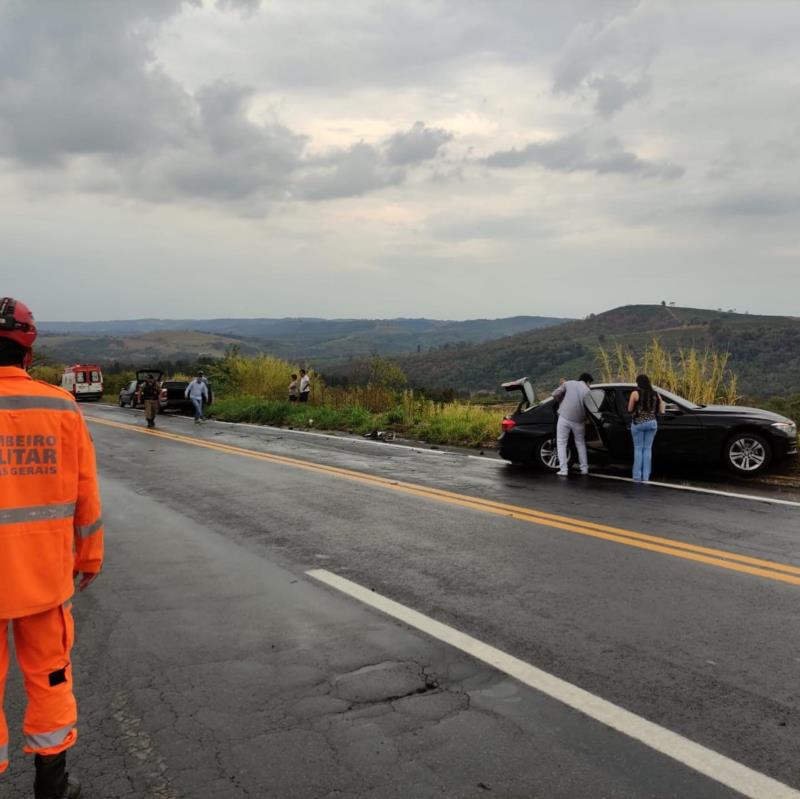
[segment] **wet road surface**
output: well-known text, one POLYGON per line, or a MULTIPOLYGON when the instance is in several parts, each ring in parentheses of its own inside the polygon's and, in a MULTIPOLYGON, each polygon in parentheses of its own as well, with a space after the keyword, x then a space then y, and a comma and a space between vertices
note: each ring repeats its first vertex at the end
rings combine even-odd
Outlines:
MULTIPOLYGON (((800 508, 600 480, 562 480, 465 457, 212 423, 199 429, 183 418, 159 418, 159 432, 198 438, 197 444, 142 432, 142 415, 110 408, 87 407, 97 448, 107 526, 108 566, 100 581, 76 600, 79 642, 74 658, 81 713, 81 738, 72 760, 94 797, 177 797, 725 797, 739 794, 456 650, 309 579, 307 570, 323 568, 431 617, 789 786, 800 787, 798 711, 800 573, 780 568, 800 565, 800 508)), ((0 787, 0 796, 24 796, 29 776, 14 729, 12 769, 0 787)), ((13 679, 8 703, 12 723, 20 714, 19 683, 13 679)))

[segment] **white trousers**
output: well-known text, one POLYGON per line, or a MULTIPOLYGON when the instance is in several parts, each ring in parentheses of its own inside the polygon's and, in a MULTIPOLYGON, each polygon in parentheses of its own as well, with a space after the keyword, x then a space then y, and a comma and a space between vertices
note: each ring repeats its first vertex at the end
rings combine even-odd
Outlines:
POLYGON ((568 471, 567 450, 570 433, 574 436, 575 444, 578 451, 580 468, 583 473, 588 472, 588 461, 587 450, 585 440, 585 422, 576 423, 559 416, 557 424, 557 446, 559 466, 560 471, 564 472, 568 471))

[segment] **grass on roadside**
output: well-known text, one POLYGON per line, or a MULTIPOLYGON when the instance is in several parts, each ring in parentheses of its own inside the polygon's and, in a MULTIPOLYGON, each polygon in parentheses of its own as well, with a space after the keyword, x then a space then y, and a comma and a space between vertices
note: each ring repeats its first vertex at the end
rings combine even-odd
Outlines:
POLYGON ((477 446, 490 444, 499 434, 501 415, 477 406, 462 404, 438 404, 406 392, 403 396, 403 402, 384 412, 373 412, 360 405, 342 405, 335 407, 311 404, 297 404, 286 401, 268 400, 253 396, 220 398, 210 407, 213 418, 231 422, 245 422, 308 429, 338 430, 358 434, 365 434, 375 430, 385 430, 434 444, 477 446))

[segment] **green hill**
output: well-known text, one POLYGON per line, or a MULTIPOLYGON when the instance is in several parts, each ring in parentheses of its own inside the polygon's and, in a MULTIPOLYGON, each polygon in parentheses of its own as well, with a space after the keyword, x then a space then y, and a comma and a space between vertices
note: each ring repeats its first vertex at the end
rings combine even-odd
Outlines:
POLYGON ((104 363, 116 360, 127 363, 141 362, 148 359, 189 359, 203 355, 221 355, 229 345, 238 344, 245 355, 261 351, 291 360, 309 363, 318 369, 376 352, 392 356, 426 350, 448 343, 477 343, 562 322, 559 318, 527 316, 517 316, 499 319, 478 319, 462 321, 419 319, 260 319, 166 320, 153 319, 101 322, 44 322, 39 325, 42 335, 40 345, 51 359, 63 361, 92 360, 104 363))
MULTIPOLYGON (((60 363, 93 362, 104 365, 116 361, 127 364, 143 365, 168 361, 191 361, 205 357, 222 357, 228 347, 235 344, 241 346, 242 342, 234 338, 192 331, 159 331, 137 336, 77 336, 50 334, 45 333, 39 338, 36 349, 38 355, 60 363)), ((244 345, 241 352, 248 354, 256 352, 256 348, 244 345)))
POLYGON ((748 395, 764 397, 800 392, 800 318, 761 316, 700 309, 642 305, 621 307, 577 321, 514 335, 477 345, 447 346, 401 359, 400 363, 413 385, 434 388, 454 388, 461 391, 496 390, 503 381, 526 375, 541 389, 552 389, 560 376, 574 377, 584 370, 598 370, 597 353, 600 346, 610 349, 618 342, 638 352, 656 335, 665 347, 676 353, 680 348, 696 347, 702 351, 710 347, 730 354, 729 366, 738 375, 740 391, 748 395))

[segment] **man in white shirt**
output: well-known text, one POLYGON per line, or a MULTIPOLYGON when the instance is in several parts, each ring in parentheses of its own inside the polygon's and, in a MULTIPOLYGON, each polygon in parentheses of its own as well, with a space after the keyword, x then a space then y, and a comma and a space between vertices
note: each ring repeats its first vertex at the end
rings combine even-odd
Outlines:
POLYGON ((305 369, 300 369, 299 398, 300 402, 308 402, 309 400, 311 389, 310 378, 305 369))
POLYGON ((585 401, 590 392, 590 385, 594 379, 589 373, 582 373, 578 380, 565 381, 554 391, 552 396, 558 404, 557 443, 559 466, 558 476, 568 476, 567 450, 570 432, 573 436, 578 453, 581 474, 585 476, 588 472, 588 458, 585 440, 585 424, 586 420, 585 401))
POLYGON ((185 396, 189 398, 193 404, 195 413, 194 420, 196 424, 206 420, 203 414, 203 401, 207 402, 209 398, 208 388, 203 378, 202 374, 198 374, 196 378, 190 382, 185 391, 185 396))

